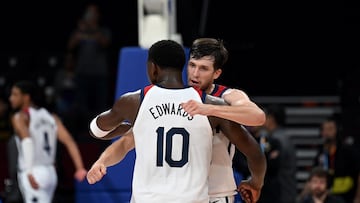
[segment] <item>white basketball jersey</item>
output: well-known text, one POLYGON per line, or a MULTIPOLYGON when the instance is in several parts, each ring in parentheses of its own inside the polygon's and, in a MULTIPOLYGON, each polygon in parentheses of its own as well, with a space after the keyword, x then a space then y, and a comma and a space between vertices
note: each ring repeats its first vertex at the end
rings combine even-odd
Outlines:
POLYGON ((232 161, 235 151, 235 145, 231 144, 227 137, 221 132, 214 132, 213 140, 212 157, 212 162, 210 167, 209 184, 209 193, 210 197, 218 197, 231 196, 237 193, 236 190, 236 185, 233 172, 232 161))
MULTIPOLYGON (((231 196, 237 193, 236 190, 236 183, 234 177, 233 171, 232 162, 235 152, 235 147, 221 131, 217 132, 215 129, 213 138, 212 161, 210 168, 209 183, 209 193, 210 197, 220 197, 231 196)), ((221 85, 214 84, 214 88, 210 95, 221 97, 229 88, 225 86, 221 85)))
MULTIPOLYGON (((34 159, 33 166, 42 165, 53 165, 55 161, 56 150, 57 144, 57 128, 55 119, 53 117, 46 109, 42 108, 39 109, 29 108, 29 119, 30 117, 29 126, 30 136, 32 140, 34 145, 33 150, 34 148, 34 159)), ((21 148, 19 148, 19 161, 18 165, 20 170, 23 170, 23 154, 21 148)))
POLYGON ((133 128, 135 143, 136 157, 133 178, 132 198, 131 202, 141 203, 146 202, 150 203, 154 202, 205 203, 209 203, 208 190, 208 176, 211 159, 212 145, 212 130, 207 116, 197 115, 193 117, 189 115, 181 108, 180 104, 191 99, 202 102, 201 98, 198 92, 194 88, 174 89, 167 89, 152 85, 150 89, 145 88, 145 93, 135 122, 133 128))

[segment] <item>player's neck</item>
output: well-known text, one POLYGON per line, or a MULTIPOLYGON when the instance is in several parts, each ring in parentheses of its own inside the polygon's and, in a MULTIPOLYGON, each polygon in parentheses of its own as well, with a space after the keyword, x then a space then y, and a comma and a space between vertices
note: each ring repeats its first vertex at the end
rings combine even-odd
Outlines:
POLYGON ((214 83, 213 85, 212 83, 207 90, 206 92, 207 94, 211 94, 213 91, 215 87, 214 83))
POLYGON ((31 108, 37 108, 39 107, 31 103, 26 103, 22 105, 21 109, 23 110, 31 108))
POLYGON ((32 105, 28 102, 24 102, 21 106, 21 110, 25 110, 30 108, 31 106, 32 105))
POLYGON ((184 86, 184 84, 181 75, 180 77, 176 76, 164 75, 166 76, 161 77, 156 84, 163 87, 168 88, 183 88, 184 86))
POLYGON ((156 84, 162 87, 171 89, 178 88, 183 88, 184 86, 184 84, 180 83, 177 81, 164 81, 156 84))

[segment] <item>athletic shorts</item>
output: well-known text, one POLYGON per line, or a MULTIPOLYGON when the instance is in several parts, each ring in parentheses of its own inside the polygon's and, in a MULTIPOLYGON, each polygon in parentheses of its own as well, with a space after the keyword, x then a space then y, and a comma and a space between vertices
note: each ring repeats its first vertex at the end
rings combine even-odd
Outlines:
POLYGON ((210 197, 210 199, 209 203, 234 203, 234 196, 228 196, 224 197, 210 197))
POLYGON ((39 189, 36 190, 32 188, 29 181, 27 172, 18 172, 18 178, 19 188, 22 194, 25 203, 39 202, 40 203, 51 203, 52 201, 57 184, 57 180, 58 182, 56 171, 54 165, 48 166, 34 166, 32 169, 32 174, 39 185, 39 189))

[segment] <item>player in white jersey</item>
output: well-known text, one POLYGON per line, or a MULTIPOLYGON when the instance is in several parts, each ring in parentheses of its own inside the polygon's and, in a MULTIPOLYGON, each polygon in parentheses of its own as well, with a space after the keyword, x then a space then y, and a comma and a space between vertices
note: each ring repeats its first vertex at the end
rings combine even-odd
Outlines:
MULTIPOLYGON (((205 91, 211 95, 223 98, 231 106, 215 106, 203 105, 197 102, 190 102, 184 105, 184 109, 191 115, 197 114, 217 116, 236 121, 247 126, 260 126, 264 124, 266 115, 263 110, 258 107, 255 103, 251 101, 246 93, 241 90, 229 88, 225 86, 214 84, 214 81, 220 77, 225 64, 228 58, 228 52, 224 45, 223 41, 211 38, 199 38, 194 41, 190 49, 190 55, 187 68, 188 78, 188 84, 205 91)), ((213 151, 212 160, 209 178, 209 188, 210 202, 226 203, 230 202, 234 202, 234 197, 237 189, 233 173, 232 160, 236 149, 220 131, 214 133, 213 146, 213 151)), ((255 187, 252 191, 255 196, 259 197, 261 187, 255 187)))
MULTIPOLYGON (((19 187, 26 202, 29 202, 36 199, 38 201, 42 200, 45 202, 51 202, 51 197, 53 196, 57 183, 57 178, 54 166, 56 147, 56 135, 57 127, 54 118, 44 109, 35 109, 31 107, 26 110, 30 118, 29 125, 29 134, 32 135, 31 139, 33 146, 33 157, 37 157, 33 161, 32 173, 38 184, 39 187, 44 189, 32 191, 33 190, 28 179, 28 174, 27 170, 29 167, 25 157, 30 155, 22 149, 20 139, 18 136, 15 138, 18 149, 18 173, 19 187)), ((23 142, 28 142, 27 137, 23 142)))
MULTIPOLYGON (((183 88, 182 76, 182 69, 185 59, 182 47, 176 43, 170 40, 163 40, 153 45, 149 50, 148 67, 148 73, 151 83, 171 89, 183 88), (181 58, 182 62, 178 63, 181 58)), ((135 118, 141 102, 139 92, 132 92, 121 96, 115 103, 111 110, 101 114, 92 121, 90 127, 94 137, 101 138, 115 134, 121 126, 120 124, 125 120, 131 123, 135 121, 134 130, 135 143, 125 142, 125 145, 129 145, 136 146, 136 157, 141 156, 145 156, 139 148, 136 142, 143 142, 142 138, 137 140, 136 127, 139 117, 135 118)), ((201 195, 205 192, 201 189, 204 184, 199 182, 198 187, 189 187, 182 193, 178 191, 178 187, 185 188, 183 184, 192 185, 197 180, 190 170, 186 176, 182 173, 171 173, 177 175, 171 176, 164 176, 167 184, 161 184, 159 190, 151 190, 149 184, 141 185, 142 189, 134 188, 138 179, 136 169, 135 169, 134 176, 133 191, 142 191, 141 194, 147 195, 134 197, 140 193, 133 193, 133 201, 138 198, 146 198, 148 202, 208 202, 208 193, 205 194, 207 198, 204 199, 205 196, 196 196, 194 191, 201 195), (175 192, 162 192, 172 190, 175 192), (157 197, 153 199, 147 199, 151 197, 157 197)), ((213 117, 209 117, 213 130, 216 125, 224 131, 231 141, 244 148, 247 153, 252 152, 252 158, 257 158, 259 162, 253 162, 249 165, 256 166, 254 172, 259 179, 252 179, 252 184, 261 186, 263 182, 263 176, 266 166, 264 157, 258 145, 252 136, 242 134, 243 127, 227 120, 213 117), (242 136, 237 136, 238 132, 242 136)), ((179 132, 187 134, 183 130, 177 131, 159 128, 156 135, 164 134, 167 148, 159 145, 160 152, 156 153, 164 159, 157 159, 168 166, 168 162, 182 165, 182 162, 173 161, 187 155, 183 153, 181 157, 171 153, 170 148, 181 149, 188 142, 184 138, 179 132), (169 138, 175 137, 170 143, 169 138), (172 156, 166 156, 166 154, 172 154, 172 156)), ((118 156, 108 156, 111 149, 107 148, 90 170, 87 177, 90 185, 100 180, 106 172, 106 167, 113 165, 120 161, 126 152, 126 150, 122 150, 118 156)), ((189 146, 194 147, 198 150, 205 150, 201 153, 197 152, 195 156, 202 160, 201 163, 197 163, 196 167, 200 167, 207 170, 201 171, 207 176, 209 172, 210 154, 205 157, 200 155, 206 153, 206 148, 211 148, 211 138, 209 143, 208 135, 205 139, 204 143, 189 143, 189 146), (205 143, 207 147, 201 147, 205 143)), ((175 112, 179 115, 187 115, 180 106, 175 106, 172 112, 175 112)), ((162 109, 158 107, 152 110, 148 110, 147 113, 157 118, 156 112, 162 109)), ((179 119, 173 120, 165 120, 166 125, 170 122, 175 126, 179 123, 179 119)), ((185 98, 180 101, 176 101, 179 105, 190 98, 185 98)), ((170 171, 179 171, 178 167, 170 167, 170 171)), ((164 96, 157 96, 157 99, 165 99, 169 97, 164 96)), ((156 181, 156 179, 149 177, 142 177, 152 181, 156 181)), ((157 120, 157 126, 161 126, 165 124, 157 120)), ((193 154, 189 154, 188 159, 190 160, 194 159, 193 154)), ((196 124, 190 128, 200 128, 196 124)), ((144 143, 151 145, 156 141, 144 143)), ((138 161, 136 159, 135 166, 137 168, 138 161)), ((211 99, 215 101, 216 97, 211 99)), ((207 102, 211 101, 207 98, 207 102)), ((159 105, 163 105, 160 101, 159 105)), ((140 159, 144 161, 148 159, 140 159)), ((151 174, 145 173, 150 176, 151 174)))
POLYGON ((18 175, 19 187, 25 203, 41 202, 42 203, 51 203, 53 199, 54 193, 58 182, 56 170, 54 165, 57 145, 57 139, 65 145, 73 160, 76 168, 75 178, 80 181, 84 179, 87 172, 84 168, 79 149, 67 130, 58 117, 49 113, 45 108, 37 107, 34 102, 33 99, 36 88, 30 81, 21 81, 16 83, 12 86, 11 93, 9 100, 13 109, 18 110, 12 117, 12 124, 16 134, 17 145, 19 153, 18 158, 18 175))
MULTIPOLYGON (((46 166, 54 164, 56 148, 56 141, 57 143, 56 136, 57 128, 56 121, 48 111, 43 108, 36 109, 30 106, 27 110, 30 119, 29 124, 29 134, 37 136, 32 136, 32 139, 34 151, 33 151, 35 159, 33 161, 33 165, 44 165, 46 166)), ((25 166, 24 157, 25 156, 21 150, 20 146, 21 146, 19 142, 17 142, 20 151, 19 156, 19 170, 23 171, 28 167, 25 166)), ((19 141, 19 137, 15 138, 19 141)))
POLYGON ((147 202, 150 200, 160 200, 157 202, 208 202, 208 186, 207 182, 210 163, 211 159, 212 130, 207 116, 189 116, 181 107, 181 103, 190 99, 195 99, 200 102, 202 102, 200 97, 197 91, 191 87, 184 89, 167 89, 156 86, 152 86, 146 91, 135 122, 133 128, 134 137, 136 145, 136 155, 133 180, 133 202, 147 202))

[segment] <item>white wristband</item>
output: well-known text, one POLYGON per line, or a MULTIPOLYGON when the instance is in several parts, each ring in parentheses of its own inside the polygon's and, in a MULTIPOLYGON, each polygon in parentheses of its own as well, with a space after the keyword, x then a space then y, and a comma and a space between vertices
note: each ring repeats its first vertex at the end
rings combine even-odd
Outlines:
POLYGON ((95 117, 91 122, 90 125, 90 129, 92 133, 95 137, 102 138, 108 134, 108 133, 112 131, 113 130, 105 131, 100 129, 97 124, 96 121, 98 117, 99 116, 95 117))
POLYGON ((34 150, 33 141, 30 137, 26 137, 21 140, 21 147, 23 155, 24 161, 23 166, 23 170, 26 171, 31 172, 31 169, 33 165, 34 154, 34 150))

